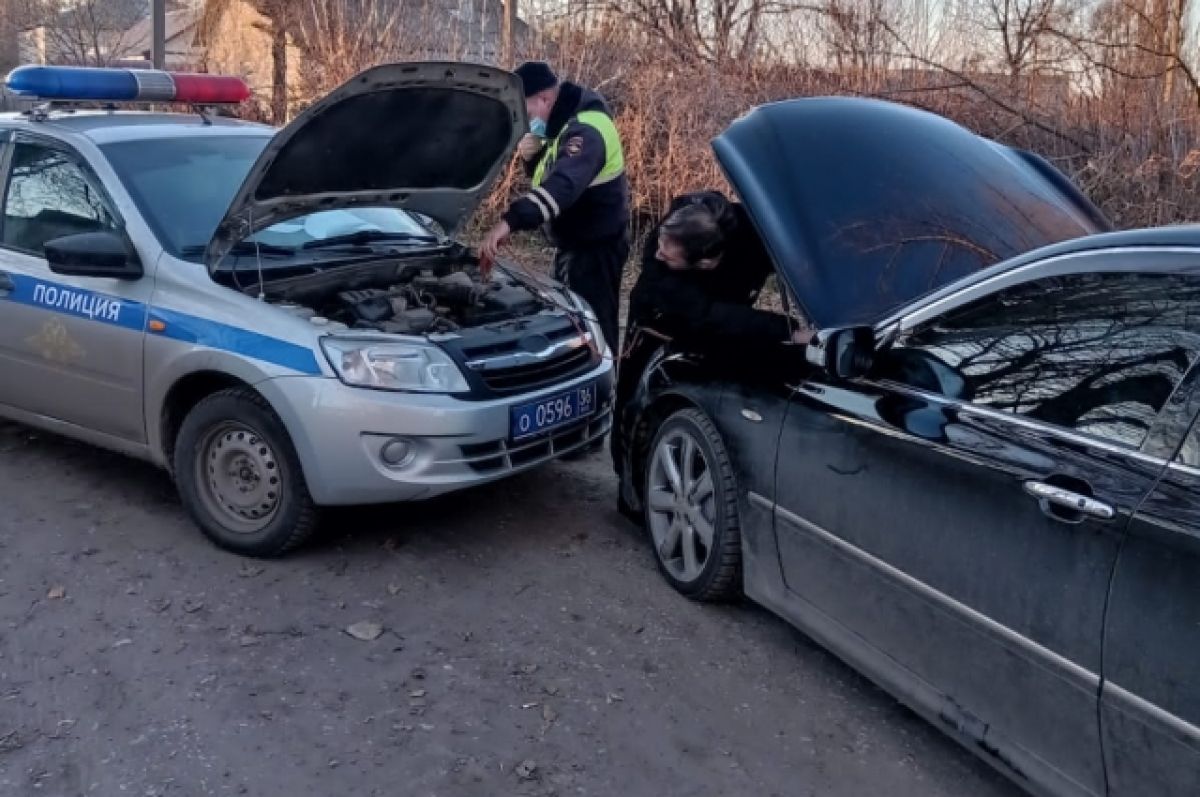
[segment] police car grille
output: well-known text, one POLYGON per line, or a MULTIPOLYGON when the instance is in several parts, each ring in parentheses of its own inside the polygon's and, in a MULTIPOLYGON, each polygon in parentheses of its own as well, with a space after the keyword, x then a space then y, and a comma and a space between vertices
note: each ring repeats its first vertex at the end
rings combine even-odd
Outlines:
POLYGON ((559 355, 535 362, 511 367, 479 371, 480 378, 491 391, 500 394, 507 394, 535 390, 550 386, 583 373, 593 366, 594 353, 590 347, 586 346, 569 350, 559 355))

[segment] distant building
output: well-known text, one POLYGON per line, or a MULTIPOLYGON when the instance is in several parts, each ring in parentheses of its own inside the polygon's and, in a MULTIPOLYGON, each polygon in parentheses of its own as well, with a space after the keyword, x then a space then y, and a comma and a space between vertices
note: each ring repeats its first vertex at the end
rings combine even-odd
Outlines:
MULTIPOLYGON (((167 11, 165 18, 165 69, 180 71, 195 71, 203 60, 204 50, 196 45, 196 32, 200 17, 199 7, 186 7, 167 11)), ((152 19, 148 16, 135 23, 123 34, 124 50, 129 54, 119 60, 131 66, 152 64, 152 40, 153 34, 152 19)))

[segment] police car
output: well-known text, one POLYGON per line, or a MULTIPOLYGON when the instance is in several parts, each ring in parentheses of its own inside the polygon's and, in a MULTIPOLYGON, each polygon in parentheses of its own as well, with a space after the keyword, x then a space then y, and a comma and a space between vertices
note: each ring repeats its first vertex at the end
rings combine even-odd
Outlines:
POLYGON ((9 91, 46 102, 30 112, 0 117, 5 192, 0 237, 0 415, 151 461, 171 471, 188 514, 217 545, 248 555, 277 556, 305 540, 316 527, 321 506, 418 500, 504 477, 596 442, 610 430, 613 363, 593 313, 579 297, 508 262, 484 275, 474 254, 454 238, 508 162, 527 124, 521 84, 508 72, 474 65, 417 62, 369 69, 321 100, 283 130, 212 116, 115 110, 115 103, 144 102, 212 106, 243 101, 249 92, 239 79, 144 70, 20 67, 8 76, 9 91))

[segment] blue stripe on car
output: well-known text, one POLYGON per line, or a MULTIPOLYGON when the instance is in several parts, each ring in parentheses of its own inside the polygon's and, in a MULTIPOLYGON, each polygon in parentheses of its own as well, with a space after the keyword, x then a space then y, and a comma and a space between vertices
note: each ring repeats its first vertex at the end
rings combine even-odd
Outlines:
POLYGON ((295 370, 305 374, 317 375, 322 372, 312 349, 240 328, 161 308, 153 308, 150 313, 150 319, 162 321, 166 328, 155 335, 235 353, 295 370))
POLYGON ((0 301, 6 300, 137 332, 146 331, 148 319, 161 321, 166 327, 154 333, 159 336, 233 353, 294 370, 304 374, 317 375, 323 373, 312 349, 245 329, 174 311, 158 308, 149 309, 143 303, 46 281, 19 274, 10 274, 12 290, 0 294, 0 301))

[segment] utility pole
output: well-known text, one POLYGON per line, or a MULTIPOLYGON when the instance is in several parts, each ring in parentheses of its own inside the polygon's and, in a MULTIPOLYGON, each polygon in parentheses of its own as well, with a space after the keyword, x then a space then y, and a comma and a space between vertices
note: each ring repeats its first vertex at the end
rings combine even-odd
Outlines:
POLYGON ((5 74, 10 70, 18 65, 19 55, 19 48, 16 0, 0 0, 0 73, 5 74))
POLYGON ((504 13, 502 33, 502 67, 509 68, 514 67, 515 51, 514 39, 517 25, 517 0, 503 0, 504 13))
POLYGON ((157 69, 165 69, 166 65, 165 40, 166 40, 165 7, 166 0, 151 0, 152 28, 151 56, 153 67, 157 69))

